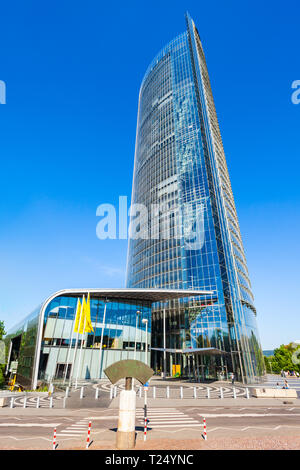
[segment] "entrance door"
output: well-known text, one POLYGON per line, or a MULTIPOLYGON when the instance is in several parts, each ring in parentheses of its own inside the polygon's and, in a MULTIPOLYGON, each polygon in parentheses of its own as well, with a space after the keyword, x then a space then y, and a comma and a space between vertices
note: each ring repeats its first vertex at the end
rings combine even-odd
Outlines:
POLYGON ((56 371, 55 376, 56 379, 63 379, 65 376, 65 372, 66 374, 66 379, 68 379, 70 378, 71 366, 73 364, 59 363, 58 363, 56 367, 56 371), (67 374, 66 371, 66 367, 67 369, 67 374))

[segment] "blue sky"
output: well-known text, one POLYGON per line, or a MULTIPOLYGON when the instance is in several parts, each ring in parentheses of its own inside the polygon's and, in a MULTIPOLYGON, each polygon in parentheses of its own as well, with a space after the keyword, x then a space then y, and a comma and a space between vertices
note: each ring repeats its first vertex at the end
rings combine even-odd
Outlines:
POLYGON ((130 196, 131 190, 139 86, 146 68, 158 51, 170 40, 185 29, 184 11, 188 10, 195 21, 204 46, 249 268, 258 314, 258 321, 263 348, 267 349, 300 338, 299 303, 299 177, 300 163, 299 138, 300 106, 291 103, 292 81, 300 79, 299 60, 299 4, 295 1, 219 1, 210 2, 173 0, 144 2, 57 1, 45 2, 16 0, 1 6, 0 55, 0 78, 7 84, 7 105, 0 105, 1 162, 0 209, 0 319, 4 319, 8 328, 32 310, 51 293, 62 288, 77 287, 116 287, 124 285, 127 240, 99 240, 96 236, 96 207, 103 202, 117 204, 119 194, 130 196))

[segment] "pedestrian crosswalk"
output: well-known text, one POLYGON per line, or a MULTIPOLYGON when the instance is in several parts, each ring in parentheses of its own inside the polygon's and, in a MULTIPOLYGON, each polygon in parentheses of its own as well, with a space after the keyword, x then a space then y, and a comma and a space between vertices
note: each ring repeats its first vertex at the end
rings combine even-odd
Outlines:
MULTIPOLYGON (((178 410, 174 408, 157 408, 153 409, 147 410, 148 425, 148 429, 157 428, 170 428, 204 426, 198 419, 188 415, 182 411, 178 410)), ((144 409, 137 409, 136 413, 137 421, 140 424, 144 425, 144 409)))
MULTIPOLYGON (((183 411, 173 408, 155 408, 147 410, 148 430, 155 429, 181 428, 186 427, 201 427, 204 426, 200 417, 190 416, 183 411)), ((57 435, 59 437, 81 437, 87 434, 89 419, 99 430, 99 423, 102 428, 107 428, 105 421, 118 420, 118 413, 110 416, 96 416, 82 419, 73 423, 61 430, 58 430, 57 435)), ((136 411, 136 426, 144 427, 144 412, 143 408, 138 408, 136 411)))
POLYGON ((89 420, 88 418, 84 418, 79 421, 73 424, 58 432, 57 435, 59 437, 79 437, 86 434, 88 429, 88 424, 89 420))

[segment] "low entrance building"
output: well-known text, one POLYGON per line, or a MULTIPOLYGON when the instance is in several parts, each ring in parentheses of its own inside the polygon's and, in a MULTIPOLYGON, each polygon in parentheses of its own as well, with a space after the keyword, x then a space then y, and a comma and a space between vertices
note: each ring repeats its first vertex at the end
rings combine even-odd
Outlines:
MULTIPOLYGON (((18 383, 35 390, 39 382, 60 381, 66 383, 76 380, 96 380, 104 377, 104 369, 114 362, 124 359, 135 359, 143 361, 150 365, 154 357, 151 351, 151 313, 152 305, 172 300, 181 299, 182 305, 191 297, 199 297, 211 294, 211 292, 198 290, 142 289, 128 288, 124 289, 68 289, 57 292, 51 296, 38 308, 8 332, 5 340, 8 347, 7 373, 16 371, 18 383), (76 332, 76 314, 78 303, 90 296, 90 315, 92 331, 76 332)), ((164 370, 171 369, 169 360, 164 370)), ((164 339, 169 332, 164 328, 164 339)), ((165 358, 167 349, 163 348, 165 358)))

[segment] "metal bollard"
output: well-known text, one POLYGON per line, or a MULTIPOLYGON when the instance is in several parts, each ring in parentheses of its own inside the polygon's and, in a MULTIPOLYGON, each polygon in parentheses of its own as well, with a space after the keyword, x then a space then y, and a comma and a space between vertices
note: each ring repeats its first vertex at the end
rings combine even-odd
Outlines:
POLYGON ((40 402, 40 397, 39 396, 37 397, 36 408, 39 408, 40 402))
POLYGON ((166 391, 166 396, 168 399, 170 394, 169 391, 169 386, 167 386, 166 391))
POLYGON ((153 386, 153 397, 155 400, 156 396, 156 388, 157 387, 153 386))
POLYGON ((52 396, 50 397, 49 406, 51 408, 53 408, 53 397, 52 396))
POLYGON ((250 389, 246 388, 246 398, 249 399, 250 398, 249 395, 249 390, 250 389))
POLYGON ((69 395, 69 386, 66 387, 65 397, 67 398, 69 395))
POLYGON ((234 386, 233 389, 233 398, 236 399, 236 390, 234 386))
POLYGON ((210 399, 210 389, 211 388, 207 387, 207 399, 210 399))
POLYGON ((183 388, 181 385, 180 390, 180 398, 183 399, 183 388))
POLYGON ((193 387, 194 390, 193 391, 195 400, 197 397, 196 387, 193 387))
POLYGON ((220 398, 223 399, 224 397, 223 393, 223 389, 224 388, 220 387, 220 398))
POLYGON ((82 399, 84 395, 84 387, 81 387, 80 394, 80 399, 82 399))
POLYGON ((26 408, 27 400, 27 396, 25 396, 24 399, 23 408, 26 408))
POLYGON ((95 399, 97 400, 99 396, 99 389, 97 386, 95 393, 95 399))
POLYGON ((10 403, 10 408, 14 408, 14 399, 12 396, 10 403))

